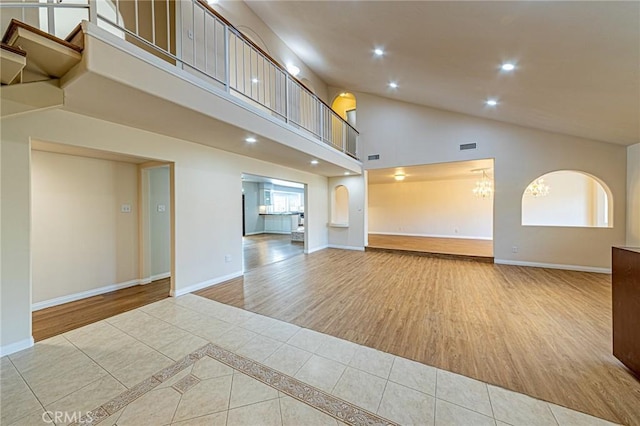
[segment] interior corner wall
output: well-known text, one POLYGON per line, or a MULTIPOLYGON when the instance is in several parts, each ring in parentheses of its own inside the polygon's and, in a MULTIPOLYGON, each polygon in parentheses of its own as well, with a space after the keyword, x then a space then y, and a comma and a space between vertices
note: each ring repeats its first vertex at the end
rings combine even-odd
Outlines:
POLYGON ((264 216, 259 216, 259 184, 256 182, 244 182, 242 183, 245 202, 245 208, 244 212, 245 220, 245 231, 247 235, 259 234, 264 232, 264 216))
POLYGON ((372 169, 490 158, 494 158, 495 188, 494 216, 494 253, 496 261, 515 263, 541 264, 608 270, 611 266, 611 246, 624 244, 627 205, 626 176, 627 150, 625 146, 553 133, 392 100, 365 93, 355 93, 358 103, 358 124, 362 146, 361 156, 366 159, 369 155, 380 154, 378 161, 364 161, 364 168, 372 169), (521 225, 521 197, 526 187, 534 178, 555 170, 573 170, 585 172, 602 180, 611 190, 613 197, 613 228, 544 227, 529 227, 521 225), (477 149, 460 151, 459 144, 477 143, 477 149), (518 253, 512 253, 512 246, 518 246, 518 253))
POLYGON ((149 210, 150 267, 151 279, 156 279, 167 276, 171 271, 171 240, 170 193, 170 171, 169 166, 149 168, 149 210))
POLYGON ((626 245, 632 247, 640 247, 640 144, 636 144, 631 146, 627 147, 627 222, 626 245))
POLYGON ((1 265, 0 288, 0 348, 3 354, 23 349, 32 345, 31 330, 31 266, 30 243, 31 235, 30 212, 31 208, 30 171, 30 143, 28 137, 8 137, 3 126, 1 137, 0 148, 1 209, 0 218, 1 242, 0 261, 1 265))
POLYGON ((47 152, 32 151, 32 303, 36 304, 70 295, 81 294, 105 287, 122 286, 137 284, 138 272, 138 219, 137 168, 135 164, 47 152), (129 205, 132 212, 121 212, 121 205, 129 205))
POLYGON ((336 187, 342 185, 347 188, 349 195, 349 227, 329 227, 329 245, 333 247, 353 249, 364 249, 365 243, 365 211, 366 187, 364 174, 357 176, 345 176, 329 178, 328 185, 328 191, 329 209, 331 205, 330 200, 336 187))
POLYGON ((482 199, 474 196, 472 192, 477 178, 472 179, 453 179, 412 182, 408 181, 377 184, 370 184, 368 189, 369 193, 368 211, 369 221, 369 233, 437 237, 480 239, 492 239, 493 231, 493 198, 482 199))

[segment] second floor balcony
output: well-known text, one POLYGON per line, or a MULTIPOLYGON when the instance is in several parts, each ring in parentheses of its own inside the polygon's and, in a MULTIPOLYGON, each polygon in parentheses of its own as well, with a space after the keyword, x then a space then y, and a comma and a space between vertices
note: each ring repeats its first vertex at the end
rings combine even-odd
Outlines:
POLYGON ((343 119, 285 68, 210 7, 206 2, 198 0, 89 0, 7 1, 1 0, 0 4, 4 29, 9 19, 14 18, 59 38, 66 37, 81 20, 89 21, 119 38, 206 82, 209 87, 213 87, 290 126, 319 142, 358 160, 358 131, 343 119))

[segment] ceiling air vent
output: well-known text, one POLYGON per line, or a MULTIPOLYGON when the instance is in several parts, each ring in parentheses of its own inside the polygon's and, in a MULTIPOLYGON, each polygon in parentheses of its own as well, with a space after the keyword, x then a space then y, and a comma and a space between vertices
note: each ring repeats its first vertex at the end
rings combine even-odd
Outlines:
POLYGON ((368 160, 370 161, 374 160, 378 160, 380 159, 380 155, 378 154, 374 154, 376 155, 368 155, 368 160))
POLYGON ((461 144, 460 146, 460 150, 470 150, 478 148, 476 143, 468 143, 466 144, 461 144))

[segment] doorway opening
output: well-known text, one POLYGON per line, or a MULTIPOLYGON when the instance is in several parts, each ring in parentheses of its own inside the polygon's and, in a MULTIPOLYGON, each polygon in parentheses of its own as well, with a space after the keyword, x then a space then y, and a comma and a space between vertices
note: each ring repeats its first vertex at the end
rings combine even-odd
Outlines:
POLYGON ((243 245, 243 270, 248 271, 264 265, 276 262, 303 254, 308 239, 304 221, 304 209, 306 197, 306 184, 244 173, 242 177, 243 245))
POLYGON ((368 249, 395 250, 469 257, 489 261, 493 260, 493 179, 494 159, 477 160, 374 170, 368 171, 368 249))
POLYGON ((38 341, 168 297, 173 286, 174 257, 173 212, 173 164, 153 162, 149 159, 56 143, 32 141, 31 163, 32 223, 32 313, 34 339, 38 341), (162 170, 152 187, 163 193, 164 221, 161 225, 155 224, 155 229, 163 229, 161 233, 144 231, 150 219, 146 205, 152 195, 145 192, 144 174, 149 166, 162 170), (146 253, 151 251, 151 244, 162 245, 162 273, 151 274, 151 266, 158 267, 155 260, 145 263, 146 253))
POLYGON ((347 92, 343 92, 336 96, 332 103, 332 109, 343 119, 349 123, 352 127, 356 128, 356 97, 351 93, 347 92))

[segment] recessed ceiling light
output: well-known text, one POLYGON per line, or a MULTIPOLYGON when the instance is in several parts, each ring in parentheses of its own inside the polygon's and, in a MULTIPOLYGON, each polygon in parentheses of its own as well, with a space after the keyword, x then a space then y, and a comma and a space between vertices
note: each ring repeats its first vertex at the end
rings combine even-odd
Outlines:
POLYGON ((394 89, 398 88, 398 84, 395 82, 389 82, 389 84, 388 84, 390 88, 394 89))
POLYGON ((377 56, 381 56, 384 55, 384 50, 381 48, 375 48, 374 50, 374 54, 377 56))
POLYGON ((502 63, 501 69, 504 71, 511 71, 515 69, 515 65, 511 63, 504 63, 503 65, 502 63))
POLYGON ((497 100, 493 99, 489 99, 484 103, 489 106, 496 106, 498 104, 497 100))
POLYGON ((312 160, 309 162, 313 165, 315 165, 319 164, 319 161, 315 159, 313 160, 312 160))
POLYGON ((344 175, 348 175, 347 176, 351 174, 350 172, 346 171, 345 170, 344 175))
POLYGON ((257 142, 257 139, 254 137, 248 137, 244 140, 249 143, 253 143, 257 142))
POLYGON ((397 173, 394 175, 394 179, 397 181, 403 181, 405 179, 406 175, 403 173, 397 173))
POLYGON ((252 78, 252 83, 257 83, 259 82, 258 78, 252 78))
POLYGON ((287 66, 286 67, 288 72, 295 77, 300 73, 300 68, 292 64, 287 64, 287 66))

